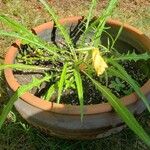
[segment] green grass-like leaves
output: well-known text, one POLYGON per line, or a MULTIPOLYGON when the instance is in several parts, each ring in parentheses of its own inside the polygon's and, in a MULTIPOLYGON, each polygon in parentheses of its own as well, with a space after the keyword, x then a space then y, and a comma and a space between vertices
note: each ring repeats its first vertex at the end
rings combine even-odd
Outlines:
POLYGON ((63 69, 61 75, 60 80, 58 84, 58 94, 57 103, 60 103, 60 99, 63 91, 63 87, 65 83, 65 81, 67 70, 67 64, 68 66, 67 62, 65 65, 64 63, 63 69))
POLYGON ((54 22, 56 25, 56 26, 60 31, 65 40, 66 43, 70 49, 71 52, 74 58, 77 60, 77 58, 74 48, 72 41, 69 34, 68 33, 65 27, 61 24, 60 23, 58 17, 58 16, 55 12, 52 7, 49 7, 49 6, 45 0, 39 0, 44 6, 44 7, 48 12, 52 18, 54 22))
POLYGON ((36 65, 31 65, 17 64, 4 64, 0 65, 0 71, 5 69, 10 68, 20 70, 18 69, 24 70, 22 69, 29 70, 50 70, 50 68, 35 66, 36 65))
POLYGON ((56 53, 56 50, 61 50, 59 49, 53 44, 48 44, 37 36, 37 35, 34 34, 29 30, 25 27, 14 20, 13 20, 8 17, 4 15, 1 15, 0 13, 0 21, 2 22, 11 28, 14 32, 8 32, 1 30, 0 31, 0 36, 8 36, 17 38, 22 40, 27 43, 33 44, 39 47, 40 48, 42 48, 53 54, 58 55, 58 53, 56 53))
POLYGON ((49 88, 45 94, 43 98, 47 101, 50 101, 51 98, 54 93, 55 93, 57 84, 55 83, 56 84, 52 84, 49 88))
POLYGON ((120 54, 120 56, 116 57, 114 56, 108 60, 112 61, 110 60, 117 61, 135 61, 135 62, 139 60, 145 60, 145 61, 149 59, 150 59, 150 54, 149 54, 146 52, 141 54, 137 54, 134 52, 130 53, 128 50, 127 54, 120 54))
MULTIPOLYGON (((87 30, 89 26, 90 21, 92 19, 93 16, 93 12, 97 4, 97 2, 98 0, 92 0, 90 7, 89 12, 86 18, 88 20, 86 21, 85 30, 87 30)), ((86 31, 85 32, 86 32, 86 31)))
POLYGON ((81 76, 79 70, 75 69, 74 70, 74 75, 77 89, 80 106, 81 116, 81 122, 83 119, 83 108, 84 104, 83 93, 83 89, 81 76))
POLYGON ((118 1, 119 0, 110 0, 110 1, 107 8, 106 9, 102 14, 103 15, 99 15, 101 16, 95 21, 98 22, 98 27, 97 25, 96 30, 94 36, 92 38, 93 44, 95 47, 99 47, 98 46, 100 42, 100 39, 98 38, 100 38, 102 33, 104 30, 106 21, 111 14, 118 1))

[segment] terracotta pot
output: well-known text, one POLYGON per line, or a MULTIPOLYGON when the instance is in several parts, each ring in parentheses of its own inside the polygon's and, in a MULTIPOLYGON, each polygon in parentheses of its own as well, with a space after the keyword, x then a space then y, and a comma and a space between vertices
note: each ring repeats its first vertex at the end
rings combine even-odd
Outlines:
MULTIPOLYGON (((58 136, 63 138, 80 139, 91 139, 100 138, 119 131, 123 129, 124 124, 121 120, 113 110, 109 103, 104 103, 93 105, 88 105, 84 106, 84 118, 82 124, 80 121, 80 111, 79 106, 66 105, 62 104, 57 104, 53 102, 48 102, 41 99, 28 92, 24 93, 20 98, 15 104, 16 108, 25 120, 26 120, 33 125, 40 128, 44 130, 52 135, 58 136)), ((135 28, 124 23, 123 27, 123 31, 119 38, 121 40, 127 44, 129 44, 138 50, 150 50, 150 40, 141 32, 135 28)), ((121 98, 121 100, 124 104, 126 106, 136 115, 140 114, 146 108, 141 101, 135 93, 133 93, 128 96, 121 98)), ((46 40, 50 40, 50 37, 53 26, 53 22, 48 22, 37 27, 33 29, 39 36, 46 40)), ((19 84, 13 73, 11 69, 7 69, 3 72, 5 73, 6 80, 10 88, 15 92, 19 86, 19 84)), ((5 64, 10 64, 14 63, 14 60, 18 51, 17 47, 13 45, 9 48, 7 53, 5 57, 5 64)), ((80 21, 81 17, 70 17, 72 18, 61 19, 60 22, 69 26, 73 24, 77 24, 80 21)), ((107 25, 111 27, 112 34, 116 34, 116 30, 123 24, 114 20, 107 21, 107 25)), ((150 79, 141 87, 141 91, 146 95, 150 102, 150 79)))

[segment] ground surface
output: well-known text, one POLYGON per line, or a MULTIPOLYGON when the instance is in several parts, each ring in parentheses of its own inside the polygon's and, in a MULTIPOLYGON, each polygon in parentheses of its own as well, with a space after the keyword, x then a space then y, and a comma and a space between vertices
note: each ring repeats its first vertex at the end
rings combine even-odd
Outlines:
MULTIPOLYGON (((86 150, 148 150, 148 148, 127 128, 120 133, 115 135, 110 136, 99 140, 87 141, 78 141, 64 140, 48 136, 37 130, 33 128, 24 121, 20 117, 14 109, 4 126, 0 132, 0 150, 60 150, 73 150, 77 149, 86 150)), ((37 0, 0 0, 0 12, 4 13, 12 17, 25 25, 30 28, 37 25, 50 20, 49 16, 47 14, 43 9, 40 4, 37 0)), ((146 35, 150 37, 150 0, 120 0, 120 1, 112 16, 112 17, 135 26, 142 30, 146 35)), ((88 12, 88 8, 90 0, 53 0, 48 0, 51 5, 56 9, 61 17, 84 15, 88 12)), ((0 37, 0 62, 2 62, 5 53, 10 44, 13 40, 9 38, 0 37)), ((146 130, 150 133, 150 117, 148 112, 144 112, 138 119, 141 121, 146 130)), ((0 75, 0 87, 2 87, 0 95, 0 109, 3 103, 5 103, 8 98, 7 93, 5 93, 5 88, 2 79, 0 75)), ((106 0, 101 0, 95 12, 95 16, 99 14, 98 12, 102 10, 106 5, 108 1, 106 0)), ((0 29, 5 27, 0 22, 0 29)))

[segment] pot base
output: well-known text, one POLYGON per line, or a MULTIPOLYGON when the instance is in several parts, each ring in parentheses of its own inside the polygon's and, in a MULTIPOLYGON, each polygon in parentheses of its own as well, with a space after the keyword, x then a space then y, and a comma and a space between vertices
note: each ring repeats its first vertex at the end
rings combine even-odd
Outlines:
MULTIPOLYGON (((84 116, 83 122, 81 124, 80 117, 78 116, 70 116, 66 117, 64 114, 64 116, 60 116, 60 114, 57 114, 40 109, 29 104, 20 99, 16 101, 15 106, 17 110, 25 120, 29 123, 45 132, 47 134, 48 134, 62 138, 69 139, 82 139, 80 140, 87 139, 97 139, 109 136, 109 135, 114 134, 119 132, 126 127, 126 126, 118 117, 115 112, 99 114, 98 113, 95 117, 91 116, 84 116), (99 118, 99 120, 96 119, 99 118)), ((142 107, 141 103, 137 103, 135 107, 130 108, 136 112, 136 115, 141 113, 141 112, 146 108, 142 107), (141 109, 136 109, 139 108, 141 109)))

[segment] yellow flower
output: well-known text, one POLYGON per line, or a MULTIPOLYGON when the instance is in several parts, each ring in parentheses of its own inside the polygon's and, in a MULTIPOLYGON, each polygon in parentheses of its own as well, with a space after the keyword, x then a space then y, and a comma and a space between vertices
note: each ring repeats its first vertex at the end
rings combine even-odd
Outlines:
POLYGON ((97 76, 102 75, 107 67, 108 67, 106 63, 102 57, 98 48, 94 48, 92 51, 92 59, 94 68, 97 74, 97 76))

